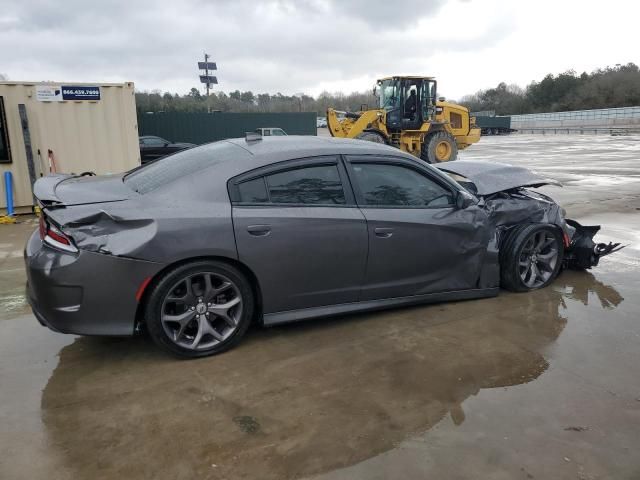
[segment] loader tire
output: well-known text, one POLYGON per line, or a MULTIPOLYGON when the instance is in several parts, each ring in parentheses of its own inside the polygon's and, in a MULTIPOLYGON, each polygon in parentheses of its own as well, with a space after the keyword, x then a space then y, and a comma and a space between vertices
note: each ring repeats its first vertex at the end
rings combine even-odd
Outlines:
POLYGON ((444 131, 439 131, 428 136, 423 146, 421 154, 421 159, 432 164, 455 160, 457 158, 458 150, 457 144, 454 137, 450 134, 444 131))
POLYGON ((369 141, 376 143, 386 144, 387 143, 381 134, 375 132, 367 131, 366 131, 361 133, 356 136, 356 139, 362 140, 369 141))

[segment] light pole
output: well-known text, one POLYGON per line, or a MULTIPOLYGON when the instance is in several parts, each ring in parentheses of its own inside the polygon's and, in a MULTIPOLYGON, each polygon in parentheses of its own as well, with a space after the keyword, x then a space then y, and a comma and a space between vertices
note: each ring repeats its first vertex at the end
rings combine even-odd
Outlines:
POLYGON ((217 76, 209 75, 209 71, 216 71, 217 67, 216 62, 209 62, 210 55, 205 52, 204 55, 204 62, 198 62, 198 68, 201 72, 200 77, 200 82, 205 84, 206 88, 207 113, 210 113, 210 107, 208 99, 209 98, 210 86, 212 84, 218 84, 217 76), (204 70, 204 75, 202 75, 202 70, 204 70))

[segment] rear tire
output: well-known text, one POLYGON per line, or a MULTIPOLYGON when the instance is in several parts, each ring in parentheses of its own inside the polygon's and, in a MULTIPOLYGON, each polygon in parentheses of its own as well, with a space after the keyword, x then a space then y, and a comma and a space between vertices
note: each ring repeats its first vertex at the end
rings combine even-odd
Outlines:
POLYGON ((500 250, 500 261, 501 283, 502 288, 516 292, 521 292, 544 288, 556 278, 561 267, 564 251, 563 236, 557 227, 547 224, 530 224, 517 226, 508 232, 500 250))
POLYGON ((224 262, 202 260, 181 265, 169 271, 156 281, 151 288, 145 308, 145 321, 149 334, 156 344, 166 351, 182 357, 193 358, 208 356, 220 353, 234 347, 245 334, 251 322, 255 306, 255 301, 252 288, 245 276, 236 268, 224 262))
POLYGON ((430 135, 426 138, 421 151, 421 159, 431 164, 455 160, 457 158, 458 150, 457 144, 454 137, 446 131, 439 131, 430 135))

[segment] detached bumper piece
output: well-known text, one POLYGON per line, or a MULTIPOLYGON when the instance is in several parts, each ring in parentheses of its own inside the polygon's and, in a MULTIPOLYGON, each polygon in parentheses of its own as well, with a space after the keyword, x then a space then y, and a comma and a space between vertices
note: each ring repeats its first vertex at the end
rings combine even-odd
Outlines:
POLYGON ((575 221, 570 219, 566 219, 566 223, 575 230, 570 243, 565 251, 564 262, 566 268, 573 269, 587 269, 598 265, 600 258, 624 248, 620 243, 594 243, 593 238, 600 229, 600 225, 594 226, 584 226, 575 221))

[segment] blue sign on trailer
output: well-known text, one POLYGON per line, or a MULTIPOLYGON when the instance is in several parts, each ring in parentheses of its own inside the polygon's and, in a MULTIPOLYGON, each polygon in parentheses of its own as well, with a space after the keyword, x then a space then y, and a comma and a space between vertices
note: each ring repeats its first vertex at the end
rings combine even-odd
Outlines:
POLYGON ((100 87, 96 86, 62 86, 62 100, 83 100, 96 101, 100 100, 100 87))

